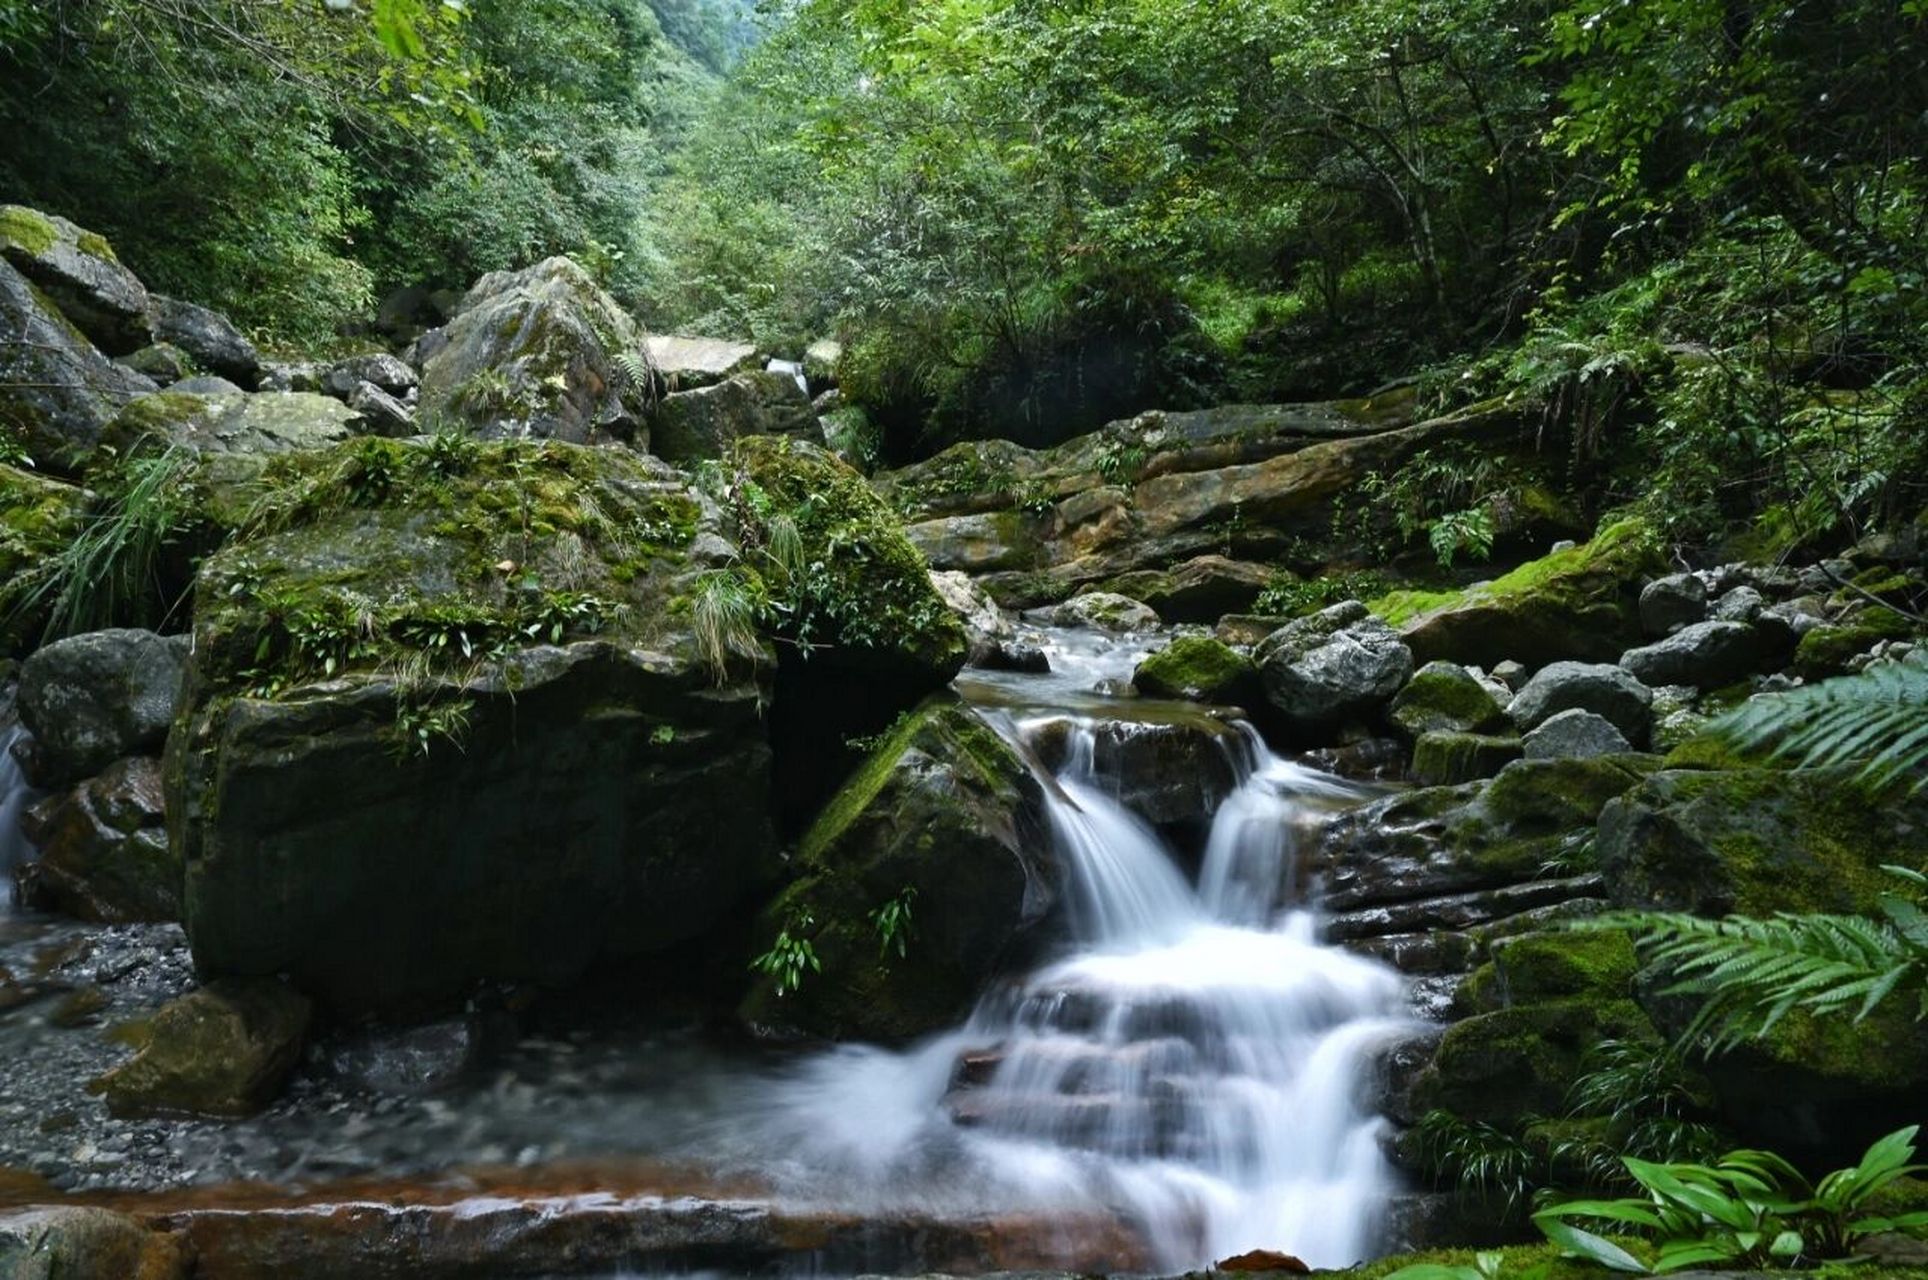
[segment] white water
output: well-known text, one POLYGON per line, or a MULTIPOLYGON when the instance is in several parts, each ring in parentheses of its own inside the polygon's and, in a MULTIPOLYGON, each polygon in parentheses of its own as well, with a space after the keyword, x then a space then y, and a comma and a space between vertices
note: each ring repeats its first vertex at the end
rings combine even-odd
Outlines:
POLYGON ((34 856, 35 852, 20 830, 19 821, 22 813, 39 795, 27 783, 11 751, 11 746, 25 735, 25 730, 12 719, 10 712, 0 711, 0 912, 11 908, 13 893, 13 869, 34 856))
MULTIPOLYGON (((1409 1023, 1401 978, 1381 964, 1318 943, 1316 915, 1297 894, 1294 852, 1319 813, 1361 798, 1348 783, 1277 759, 1241 725, 1238 789, 1218 809, 1197 889, 1153 831, 1114 800, 1093 770, 1093 719, 1076 719, 1067 759, 1045 790, 1051 834, 1066 872, 1071 954, 987 995, 966 1026, 904 1054, 853 1045, 819 1056, 751 1104, 762 1113, 758 1142, 788 1153, 777 1179, 798 1194, 839 1200, 956 1210, 1103 1211, 1124 1216, 1148 1238, 1159 1270, 1191 1269, 1252 1249, 1281 1249, 1317 1266, 1341 1266, 1371 1255, 1376 1219, 1395 1183, 1380 1148, 1381 1122, 1360 1106, 1370 1053, 1409 1023)), ((1057 711, 1030 721, 997 712, 986 717, 1011 738, 1066 715, 1057 711)), ((1080 679, 1107 678, 1105 654, 1080 655, 1080 679)))

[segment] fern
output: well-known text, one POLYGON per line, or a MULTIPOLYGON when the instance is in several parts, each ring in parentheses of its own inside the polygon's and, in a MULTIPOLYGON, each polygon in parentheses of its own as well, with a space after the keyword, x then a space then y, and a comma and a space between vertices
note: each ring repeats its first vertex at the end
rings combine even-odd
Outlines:
MULTIPOLYGON (((1917 1018, 1928 1022, 1928 919, 1918 902, 1893 893, 1880 896, 1881 919, 1854 915, 1782 914, 1766 920, 1733 917, 1717 921, 1671 913, 1615 913, 1584 922, 1578 927, 1625 929, 1635 934, 1650 960, 1680 975, 1668 994, 1696 994, 1706 999, 1685 1037, 1714 1053, 1765 1034, 1794 1009, 1825 1015, 1851 1014, 1857 1022, 1898 993, 1915 996, 1917 1018)), ((1920 887, 1928 878, 1902 868, 1888 868, 1920 887)))
POLYGON ((1709 730, 1745 752, 1771 749, 1771 758, 1796 761, 1800 767, 1851 770, 1856 781, 1875 791, 1884 790, 1913 775, 1911 794, 1928 785, 1928 656, 1916 654, 1902 661, 1878 663, 1859 674, 1828 680, 1809 687, 1752 698, 1710 724, 1709 730))

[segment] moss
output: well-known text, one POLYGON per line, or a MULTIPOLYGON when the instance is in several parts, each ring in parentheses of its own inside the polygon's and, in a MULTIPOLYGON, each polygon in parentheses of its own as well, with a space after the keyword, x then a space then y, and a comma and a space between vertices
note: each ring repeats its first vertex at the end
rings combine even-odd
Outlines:
POLYGON ((1447 1029, 1434 1060, 1415 1084, 1414 1098, 1418 1107, 1444 1109, 1470 1120, 1507 1124, 1527 1116, 1558 1112, 1590 1049, 1604 1039, 1613 1038, 1659 1044, 1660 1038, 1649 1019, 1632 1000, 1588 994, 1513 1004, 1467 1018, 1447 1029))
POLYGON ((1171 697, 1210 702, 1236 702, 1253 690, 1258 672, 1250 660, 1213 638, 1200 636, 1182 636, 1141 663, 1133 679, 1142 694, 1155 697, 1171 697))
POLYGON ((1879 1092, 1910 1090, 1928 1083, 1928 1028, 1921 1025, 1904 1002, 1890 1001, 1863 1019, 1815 1014, 1805 1010, 1792 1010, 1749 1047, 1750 1056, 1757 1054, 1779 1067, 1793 1068, 1825 1078, 1832 1085, 1879 1092))
POLYGON ((1639 963, 1630 937, 1620 931, 1531 933, 1495 943, 1493 959, 1474 972, 1460 994, 1468 1007, 1486 1011, 1552 999, 1583 996, 1617 1000, 1631 996, 1639 963))
POLYGON ((52 250, 59 241, 59 230, 51 219, 32 209, 16 205, 0 205, 0 246, 9 245, 17 246, 31 256, 38 257, 52 250))
POLYGON ((1904 615, 1884 607, 1870 607, 1857 613, 1842 623, 1817 627, 1802 636, 1796 650, 1793 666, 1804 678, 1817 679, 1842 673, 1850 660, 1866 652, 1882 640, 1904 639, 1912 634, 1910 624, 1904 615))
POLYGON ((0 656, 24 653, 38 636, 45 621, 45 608, 27 606, 27 599, 77 532, 89 504, 87 491, 0 463, 0 656))
POLYGON ((1422 733, 1415 742, 1412 761, 1412 778, 1423 786, 1449 785, 1491 777, 1522 756, 1523 748, 1518 737, 1487 735, 1448 731, 1422 733))
POLYGON ((1389 714, 1392 721, 1414 737, 1432 731, 1489 732, 1505 722, 1504 712, 1490 691, 1467 671, 1453 664, 1435 663, 1420 669, 1393 700, 1389 714))
POLYGON ((1415 618, 1461 602, 1465 597, 1465 592, 1450 590, 1399 589, 1387 593, 1368 602, 1370 609, 1390 625, 1397 627, 1415 618))
POLYGON ((1725 739, 1712 734, 1701 733, 1689 738, 1668 752, 1663 761, 1663 768, 1671 770, 1724 770, 1746 768, 1755 763, 1734 750, 1725 739))
POLYGON ((873 749, 863 765, 819 815, 799 844, 798 854, 803 864, 821 866, 826 853, 848 830, 855 818, 872 804, 891 777, 900 758, 916 739, 929 732, 931 715, 940 704, 926 704, 900 718, 881 743, 873 749))
MULTIPOLYGON (((1500 1274, 1507 1280, 1598 1280, 1611 1274, 1603 1268, 1576 1258, 1562 1257, 1559 1247, 1543 1241, 1537 1244, 1500 1245, 1489 1249, 1457 1248, 1436 1249, 1390 1256, 1351 1268, 1324 1273, 1343 1280, 1380 1280, 1406 1267, 1425 1265, 1473 1268, 1480 1253, 1497 1253, 1501 1256, 1500 1274)), ((1638 1242, 1619 1240, 1621 1244, 1639 1253, 1642 1247, 1638 1242)), ((1865 1271, 1857 1270, 1856 1276, 1866 1275, 1865 1271)))

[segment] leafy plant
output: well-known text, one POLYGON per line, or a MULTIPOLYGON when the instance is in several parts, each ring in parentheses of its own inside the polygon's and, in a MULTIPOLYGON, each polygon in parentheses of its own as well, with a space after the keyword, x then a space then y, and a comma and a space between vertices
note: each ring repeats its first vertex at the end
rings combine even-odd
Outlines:
POLYGON ((1482 506, 1443 514, 1433 521, 1427 531, 1429 542, 1442 568, 1451 568, 1456 557, 1463 555, 1478 561, 1490 557, 1495 539, 1495 524, 1491 512, 1482 506))
POLYGON ((758 582, 739 570, 721 569, 704 574, 695 585, 690 606, 691 620, 700 655, 717 683, 726 680, 732 657, 752 657, 760 652, 758 625, 768 604, 758 582))
POLYGON ((1792 1165, 1770 1152, 1734 1150, 1711 1164, 1662 1164, 1627 1158, 1624 1165, 1646 1195, 1612 1200, 1576 1200, 1540 1210, 1533 1220, 1548 1238, 1576 1254, 1617 1271, 1666 1273, 1709 1264, 1738 1267, 1787 1266, 1803 1261, 1845 1256, 1861 1238, 1881 1232, 1928 1230, 1928 1211, 1889 1217, 1863 1214, 1870 1199, 1898 1179, 1923 1171, 1912 1162, 1917 1126, 1908 1126, 1875 1142, 1856 1166, 1831 1173, 1812 1188, 1792 1165), (1626 1229, 1653 1238, 1658 1250, 1650 1265, 1601 1235, 1576 1225, 1575 1220, 1626 1229))
POLYGON ((751 960, 750 969, 774 978, 776 994, 783 997, 798 991, 807 972, 821 973, 821 961, 807 932, 816 924, 809 910, 793 909, 769 949, 751 960))
POLYGON ((1257 615, 1268 617, 1298 617, 1346 600, 1370 600, 1386 593, 1389 584, 1381 576, 1368 572, 1349 572, 1341 575, 1302 580, 1283 575, 1274 578, 1260 593, 1252 608, 1257 615))
POLYGON ((403 760, 413 755, 428 759, 437 743, 447 743, 459 751, 463 750, 469 726, 473 703, 465 698, 423 703, 402 696, 397 702, 393 731, 395 755, 403 760))
POLYGON ((1811 686, 1751 698, 1711 723, 1708 729, 1744 751, 1768 750, 1772 758, 1791 761, 1800 767, 1840 770, 1869 790, 1880 792, 1910 779, 1911 794, 1928 785, 1928 654, 1911 654, 1903 660, 1875 663, 1861 673, 1827 680, 1811 686))
POLYGON ((900 959, 907 955, 908 942, 915 932, 913 917, 913 902, 917 892, 914 886, 905 886, 895 897, 869 913, 869 918, 878 937, 880 958, 887 958, 893 950, 900 959))
POLYGON ((1096 454, 1096 466, 1102 477, 1110 484, 1130 486, 1137 478, 1150 458, 1150 451, 1141 441, 1121 439, 1114 436, 1101 441, 1096 454))
POLYGON ((0 423, 0 464, 21 469, 32 469, 35 465, 33 459, 24 442, 11 426, 0 423))
POLYGON ((1474 1262, 1469 1265, 1451 1265, 1435 1263, 1413 1264, 1390 1272, 1383 1280, 1499 1280, 1503 1270, 1504 1255, 1496 1251, 1476 1252, 1474 1262))

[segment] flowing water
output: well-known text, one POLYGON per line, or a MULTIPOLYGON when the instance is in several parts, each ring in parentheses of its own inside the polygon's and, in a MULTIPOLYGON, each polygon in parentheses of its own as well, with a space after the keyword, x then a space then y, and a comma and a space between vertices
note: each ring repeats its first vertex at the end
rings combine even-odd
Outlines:
POLYGON ((34 851, 20 830, 19 820, 23 812, 39 795, 28 784, 12 754, 12 745, 26 735, 25 731, 13 718, 10 709, 0 706, 0 913, 9 910, 12 904, 14 868, 34 857, 34 851))

